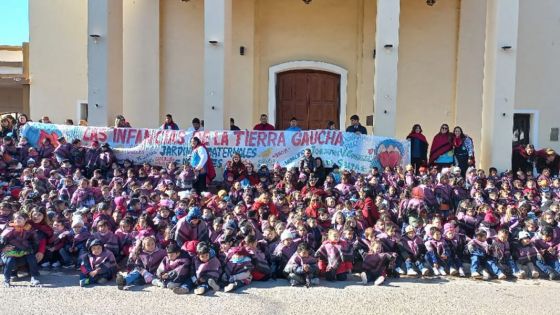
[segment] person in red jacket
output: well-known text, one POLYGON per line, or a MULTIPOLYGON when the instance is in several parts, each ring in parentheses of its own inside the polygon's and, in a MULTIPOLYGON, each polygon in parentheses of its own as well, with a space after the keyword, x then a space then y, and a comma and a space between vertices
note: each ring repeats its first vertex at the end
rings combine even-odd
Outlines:
POLYGON ((367 223, 369 227, 373 227, 378 219, 380 218, 380 215, 374 201, 376 199, 373 195, 373 190, 369 187, 366 186, 361 188, 359 192, 360 199, 355 206, 357 210, 362 212, 362 216, 367 223))
POLYGON ((319 209, 324 207, 322 203, 321 196, 317 194, 313 194, 311 198, 310 205, 306 208, 305 213, 308 218, 318 218, 319 214, 319 209))
POLYGON ((278 216, 278 211, 275 204, 272 201, 269 193, 265 192, 264 194, 263 192, 255 202, 252 207, 253 210, 256 211, 263 205, 267 205, 269 209, 269 215, 273 215, 278 216))
POLYGON ((255 125, 253 129, 253 130, 264 131, 274 131, 275 129, 276 128, 272 125, 268 123, 268 117, 266 114, 262 114, 260 117, 260 123, 255 125))

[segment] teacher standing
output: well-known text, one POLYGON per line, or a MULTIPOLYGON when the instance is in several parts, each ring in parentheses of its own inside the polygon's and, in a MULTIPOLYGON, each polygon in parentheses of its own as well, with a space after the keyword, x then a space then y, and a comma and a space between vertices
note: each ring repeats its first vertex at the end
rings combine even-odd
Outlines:
POLYGON ((193 137, 190 142, 192 151, 190 162, 191 166, 194 170, 196 175, 193 187, 198 194, 202 192, 207 190, 207 182, 211 182, 215 176, 215 170, 211 159, 205 146, 203 145, 198 137, 193 137))

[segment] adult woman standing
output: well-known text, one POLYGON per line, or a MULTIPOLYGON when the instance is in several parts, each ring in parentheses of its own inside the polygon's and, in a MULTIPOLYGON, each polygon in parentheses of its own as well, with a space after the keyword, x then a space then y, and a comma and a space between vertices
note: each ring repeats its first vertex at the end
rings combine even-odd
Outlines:
POLYGON ((428 143, 425 137, 422 133, 422 129, 419 124, 415 124, 412 129, 411 133, 407 137, 411 142, 411 162, 417 173, 420 166, 424 165, 427 161, 427 157, 428 143))
POLYGON ((453 164, 453 147, 451 141, 452 134, 449 131, 449 127, 447 124, 443 124, 440 129, 440 132, 434 136, 431 146, 430 155, 429 165, 435 165, 439 167, 437 168, 447 167, 453 164))
POLYGON ((195 171, 196 177, 194 182, 193 187, 196 191, 199 194, 207 189, 207 181, 211 182, 215 176, 215 170, 211 159, 205 146, 203 145, 198 137, 193 137, 190 142, 192 150, 191 160, 190 163, 195 171))
POLYGON ((474 147, 472 139, 468 136, 464 134, 462 128, 456 125, 453 132, 453 138, 452 142, 454 150, 454 155, 455 165, 461 169, 461 176, 465 177, 466 171, 468 167, 474 165, 474 147))

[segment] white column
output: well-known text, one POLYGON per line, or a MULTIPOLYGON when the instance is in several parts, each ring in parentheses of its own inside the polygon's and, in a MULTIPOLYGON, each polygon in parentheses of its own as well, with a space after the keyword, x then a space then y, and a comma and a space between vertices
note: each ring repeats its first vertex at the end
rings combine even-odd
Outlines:
POLYGON ((400 8, 400 0, 377 0, 377 7, 376 32, 376 51, 374 85, 374 134, 380 136, 394 137, 396 132, 397 89, 398 71, 399 26, 400 8))
POLYGON ((229 80, 229 71, 231 55, 231 46, 232 6, 231 0, 205 0, 204 7, 205 46, 204 55, 204 112, 205 130, 220 130, 224 129, 224 109, 228 100, 229 90, 228 86, 229 80))
POLYGON ((159 92, 160 80, 160 38, 159 33, 160 19, 159 0, 124 0, 123 17, 123 112, 128 121, 135 127, 144 127, 153 128, 158 127, 161 121, 160 108, 160 96, 159 92))
POLYGON ((487 13, 484 78, 483 89, 482 134, 482 167, 487 170, 491 165, 501 171, 511 168, 513 114, 515 101, 517 48, 519 6, 519 0, 487 0, 487 13))
POLYGON ((88 0, 88 85, 89 121, 90 125, 103 126, 112 125, 114 121, 114 116, 122 112, 122 87, 123 72, 122 63, 123 59, 122 42, 122 16, 123 8, 121 0, 88 0))

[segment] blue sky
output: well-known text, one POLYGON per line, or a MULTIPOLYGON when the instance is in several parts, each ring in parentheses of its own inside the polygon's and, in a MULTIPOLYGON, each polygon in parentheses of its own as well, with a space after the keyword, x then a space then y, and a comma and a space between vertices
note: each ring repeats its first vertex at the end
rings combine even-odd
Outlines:
POLYGON ((28 3, 28 0, 0 0, 0 45, 20 45, 24 42, 29 41, 28 3))

